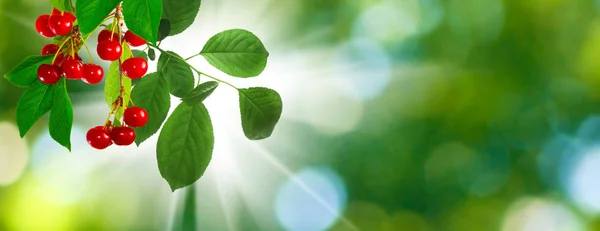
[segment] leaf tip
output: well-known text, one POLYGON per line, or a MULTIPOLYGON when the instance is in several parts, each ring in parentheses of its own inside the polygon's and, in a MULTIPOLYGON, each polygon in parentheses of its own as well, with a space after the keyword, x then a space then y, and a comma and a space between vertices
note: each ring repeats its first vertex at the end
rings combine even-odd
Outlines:
POLYGON ((177 184, 173 183, 172 183, 167 180, 168 183, 172 192, 174 192, 179 189, 183 188, 186 186, 181 186, 177 184))
POLYGON ((246 136, 249 140, 256 141, 263 140, 268 138, 272 135, 270 134, 262 134, 264 135, 257 134, 259 135, 246 134, 246 136))

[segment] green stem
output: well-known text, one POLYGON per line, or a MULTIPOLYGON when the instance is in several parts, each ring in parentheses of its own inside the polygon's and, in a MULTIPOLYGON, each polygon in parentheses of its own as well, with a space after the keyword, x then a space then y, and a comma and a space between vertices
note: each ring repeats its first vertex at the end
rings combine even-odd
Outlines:
POLYGON ((236 87, 230 83, 215 77, 207 74, 197 69, 193 66, 188 63, 187 60, 175 55, 171 55, 171 54, 163 50, 159 47, 149 43, 149 45, 158 50, 163 54, 166 54, 181 61, 185 63, 193 70, 199 75, 203 75, 212 79, 216 81, 227 85, 239 91, 239 88, 236 87))
POLYGON ((189 60, 196 57, 202 55, 199 53, 197 54, 196 54, 190 57, 186 58, 186 60, 189 60))
POLYGON ((71 55, 71 58, 74 59, 75 59, 75 51, 74 40, 71 40, 71 53, 70 51, 71 55))
POLYGON ((83 44, 88 54, 90 60, 90 64, 94 64, 93 63, 92 55, 86 43, 84 42, 83 44))
POLYGON ((67 37, 67 39, 63 42, 62 43, 59 47, 57 52, 54 56, 54 58, 53 58, 51 63, 54 64, 55 61, 57 57, 61 52, 62 49, 67 42, 71 40, 71 37, 67 37))

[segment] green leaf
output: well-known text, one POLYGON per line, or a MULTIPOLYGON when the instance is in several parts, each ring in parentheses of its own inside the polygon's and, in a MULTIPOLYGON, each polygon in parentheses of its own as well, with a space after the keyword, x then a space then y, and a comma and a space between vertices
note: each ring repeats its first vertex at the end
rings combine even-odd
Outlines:
POLYGON ((154 61, 156 58, 155 50, 151 48, 149 48, 148 52, 148 56, 150 60, 154 61))
POLYGON ((170 107, 170 95, 166 79, 158 73, 152 73, 147 75, 137 83, 132 92, 131 96, 136 106, 143 108, 150 114, 147 124, 143 127, 135 129, 136 133, 136 142, 138 146, 147 139, 157 132, 167 117, 170 107))
POLYGON ((162 13, 162 0, 124 0, 122 5, 124 18, 128 28, 130 30, 134 33, 152 44, 156 44, 159 26, 162 13))
POLYGON ((52 39, 52 43, 57 44, 59 44, 60 40, 61 42, 64 37, 65 36, 56 36, 52 39))
POLYGON ((222 32, 212 37, 204 47, 200 54, 204 56, 211 65, 231 76, 246 78, 260 75, 266 66, 269 54, 262 43, 259 38, 252 33, 248 31, 240 29, 235 29, 222 32))
POLYGON ((218 82, 214 81, 210 81, 199 85, 191 92, 184 97, 183 96, 182 101, 190 105, 194 105, 200 103, 201 103, 214 92, 218 85, 218 82))
POLYGON ((211 120, 207 110, 203 104, 198 104, 194 106, 190 106, 185 104, 180 104, 166 122, 159 136, 157 146, 157 157, 159 169, 161 174, 167 181, 174 192, 177 189, 185 187, 192 184, 200 178, 206 170, 211 159, 214 142, 213 130, 211 120))
POLYGON ((143 58, 147 61, 148 61, 148 57, 147 55, 144 51, 138 50, 132 50, 133 56, 137 58, 143 58))
POLYGON ((158 32, 158 36, 157 40, 160 41, 164 40, 167 36, 168 38, 171 28, 171 24, 169 20, 164 18, 160 20, 160 23, 158 32))
POLYGON ((17 105, 17 109, 16 113, 17 117, 17 122, 19 129, 21 137, 24 137, 34 124, 38 120, 45 114, 49 111, 52 105, 53 95, 54 88, 39 81, 36 81, 24 92, 22 96, 17 105))
POLYGON ((82 34, 88 34, 94 31, 106 18, 116 7, 122 0, 76 0, 76 16, 78 20, 80 30, 82 34))
POLYGON ((15 85, 21 87, 25 87, 29 86, 33 83, 38 79, 37 75, 37 71, 40 65, 45 64, 50 64, 54 56, 50 55, 48 56, 30 56, 28 57, 10 71, 4 75, 4 78, 15 85))
POLYGON ((271 135, 280 118, 282 111, 282 101, 280 95, 275 91, 271 89, 260 87, 254 87, 256 88, 243 89, 239 89, 239 97, 243 131, 248 139, 253 140, 259 140, 267 138, 271 135))
POLYGON ((185 62, 176 57, 182 58, 174 52, 168 51, 164 53, 159 58, 157 70, 159 70, 167 80, 171 94, 178 97, 183 97, 194 89, 194 76, 190 66, 185 62))
POLYGON ((54 85, 54 93, 52 106, 50 114, 49 123, 49 132, 52 138, 71 152, 71 131, 73 123, 73 109, 72 104, 67 92, 66 85, 66 80, 63 78, 60 82, 54 85))
POLYGON ((201 3, 201 0, 163 0, 163 18, 170 20, 170 31, 167 35, 175 35, 180 33, 184 31, 192 25, 199 11, 201 3))
POLYGON ((72 12, 73 10, 71 0, 50 0, 51 3, 53 7, 61 11, 72 12))
MULTIPOLYGON (((105 94, 105 99, 110 109, 112 110, 112 105, 117 99, 120 94, 120 80, 119 66, 118 61, 112 62, 106 75, 106 80, 104 92, 105 94)), ((122 79, 124 90, 123 100, 126 105, 129 101, 129 97, 131 92, 132 82, 130 78, 126 78, 123 74, 122 79)), ((122 60, 125 60, 132 57, 129 51, 129 46, 124 44, 122 54, 122 60)), ((120 117, 123 113, 123 107, 116 114, 117 117, 120 117)))

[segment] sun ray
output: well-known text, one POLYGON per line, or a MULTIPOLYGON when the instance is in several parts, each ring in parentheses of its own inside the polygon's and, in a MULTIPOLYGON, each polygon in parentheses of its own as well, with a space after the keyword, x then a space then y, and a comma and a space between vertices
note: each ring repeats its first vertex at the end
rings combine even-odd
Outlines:
POLYGON ((358 231, 360 229, 356 226, 348 219, 342 214, 337 212, 329 203, 317 194, 304 182, 296 177, 294 175, 292 171, 278 160, 265 149, 261 146, 255 143, 252 146, 262 158, 263 158, 269 163, 276 167, 280 171, 311 196, 327 209, 330 212, 337 217, 346 225, 353 230, 358 231))
POLYGON ((218 180, 216 180, 217 188, 217 193, 219 198, 219 202, 224 216, 226 221, 228 230, 232 231, 239 230, 236 226, 235 224, 232 220, 233 213, 230 208, 230 207, 225 205, 225 202, 223 186, 224 182, 222 182, 218 180))
POLYGON ((33 22, 23 17, 13 13, 3 10, 4 11, 0 11, 0 15, 4 15, 6 19, 7 18, 23 26, 23 28, 27 28, 26 30, 36 34, 38 34, 34 27, 30 26, 33 25, 34 25, 35 22, 33 22))
POLYGON ((171 202, 169 208, 167 224, 166 230, 168 231, 172 231, 176 221, 177 221, 178 208, 181 206, 180 199, 179 200, 181 192, 174 192, 171 198, 171 202))

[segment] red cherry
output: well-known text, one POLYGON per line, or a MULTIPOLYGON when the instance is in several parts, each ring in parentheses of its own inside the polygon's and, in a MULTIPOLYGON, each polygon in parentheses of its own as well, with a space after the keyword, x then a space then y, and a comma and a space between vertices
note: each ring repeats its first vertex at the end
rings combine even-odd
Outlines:
POLYGON ((99 83, 103 79, 104 73, 104 72, 101 66, 93 64, 84 64, 83 67, 84 74, 82 78, 82 81, 89 84, 95 84, 99 83))
POLYGON ((53 15, 49 17, 48 21, 48 25, 51 30, 57 35, 64 36, 70 33, 72 29, 74 20, 70 16, 60 15, 53 15))
POLYGON ((94 128, 93 128, 88 131, 86 135, 86 139, 90 145, 94 148, 101 150, 106 148, 112 145, 111 137, 110 136, 108 131, 102 126, 98 126, 94 128))
POLYGON ((74 59, 67 59, 61 64, 62 73, 67 79, 76 80, 81 79, 84 75, 83 65, 81 61, 74 59))
POLYGON ((70 20, 72 22, 74 22, 76 19, 76 17, 72 14, 68 12, 63 12, 63 16, 70 20))
POLYGON ((76 53, 75 52, 74 56, 70 56, 70 55, 69 53, 68 59, 74 59, 80 61, 82 61, 82 58, 76 53))
POLYGON ((55 59, 53 63, 54 65, 61 66, 64 61, 64 59, 65 59, 63 54, 58 54, 55 59))
POLYGON ((108 40, 113 41, 117 41, 119 40, 118 33, 114 33, 114 35, 111 30, 103 30, 99 33, 98 38, 98 42, 106 41, 108 40))
POLYGON ((147 42, 142 38, 136 35, 130 31, 127 31, 125 34, 125 41, 131 46, 135 47, 145 45, 147 42))
POLYGON ((37 74, 39 80, 44 83, 50 85, 56 84, 60 79, 60 69, 58 66, 46 64, 42 64, 38 69, 37 74))
POLYGON ((118 60, 122 53, 122 48, 118 41, 103 41, 98 44, 97 48, 97 52, 99 56, 101 59, 109 61, 113 61, 118 60))
POLYGON ((46 14, 39 16, 36 21, 36 29, 39 34, 45 37, 50 38, 56 36, 56 34, 50 29, 49 24, 49 20, 50 16, 46 14))
POLYGON ((42 49, 41 54, 44 55, 52 55, 57 53, 59 47, 55 44, 46 44, 42 49))
POLYGON ((131 127, 142 127, 147 123, 148 119, 148 114, 146 110, 142 108, 134 106, 125 110, 124 115, 124 122, 131 127))
POLYGON ((59 10, 55 8, 53 8, 52 13, 52 15, 61 15, 62 12, 59 10))
POLYGON ((126 146, 130 145, 135 141, 136 135, 135 131, 132 128, 128 127, 114 127, 111 132, 111 137, 114 144, 121 146, 126 146))
POLYGON ((130 58, 123 62, 122 67, 122 71, 124 75, 132 79, 137 79, 143 77, 146 73, 148 69, 147 61, 143 58, 130 58))

